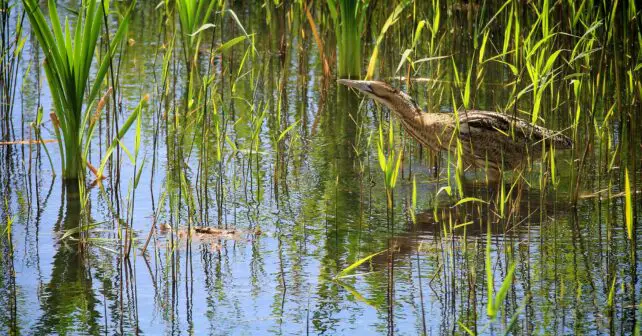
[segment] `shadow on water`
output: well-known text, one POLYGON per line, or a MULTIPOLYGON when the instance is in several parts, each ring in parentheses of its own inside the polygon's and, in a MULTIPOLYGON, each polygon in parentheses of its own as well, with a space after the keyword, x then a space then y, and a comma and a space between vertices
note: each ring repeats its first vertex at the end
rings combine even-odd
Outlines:
MULTIPOLYGON (((391 238, 391 245, 400 259, 416 253, 420 244, 432 244, 436 242, 440 244, 450 239, 455 239, 463 241, 485 241, 489 234, 493 237, 493 241, 500 240, 518 240, 537 233, 548 226, 565 225, 569 218, 577 215, 575 210, 571 207, 567 197, 556 193, 547 193, 543 194, 537 189, 530 189, 521 185, 518 192, 513 193, 505 199, 503 209, 498 204, 500 194, 497 187, 470 183, 464 185, 464 193, 480 200, 491 200, 487 203, 471 202, 457 205, 456 201, 444 193, 436 198, 437 205, 432 208, 419 211, 416 215, 414 223, 408 216, 404 224, 400 224, 401 230, 399 234, 391 238)), ((382 256, 378 256, 374 259, 376 264, 384 265, 388 262, 382 256)), ((510 189, 512 183, 505 183, 506 190, 510 189)))

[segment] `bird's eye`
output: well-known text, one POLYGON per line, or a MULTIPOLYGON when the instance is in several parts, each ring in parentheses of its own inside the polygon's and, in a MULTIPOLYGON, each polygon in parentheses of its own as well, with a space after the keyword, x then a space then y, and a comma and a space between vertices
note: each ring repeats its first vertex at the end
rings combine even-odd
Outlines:
POLYGON ((368 85, 368 88, 370 92, 373 92, 373 89, 371 85, 368 85))

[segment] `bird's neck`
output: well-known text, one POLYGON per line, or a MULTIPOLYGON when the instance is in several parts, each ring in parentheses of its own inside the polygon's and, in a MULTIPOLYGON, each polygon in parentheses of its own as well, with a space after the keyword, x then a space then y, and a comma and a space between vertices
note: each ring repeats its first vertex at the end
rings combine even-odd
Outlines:
POLYGON ((421 127, 433 124, 441 124, 452 118, 443 113, 436 113, 424 112, 416 105, 403 102, 405 103, 393 104, 388 105, 389 109, 402 121, 404 125, 411 125, 421 127))
POLYGON ((407 133, 420 143, 434 150, 444 149, 447 146, 454 127, 452 115, 441 113, 427 113, 421 110, 417 104, 410 99, 398 99, 384 102, 387 106, 400 121, 407 133))
POLYGON ((420 143, 435 151, 447 148, 453 129, 454 131, 452 116, 442 113, 427 113, 418 108, 410 109, 403 110, 401 109, 394 110, 407 133, 420 143))
POLYGON ((401 100, 401 101, 386 103, 387 107, 398 117, 403 120, 407 120, 420 119, 425 113, 417 105, 410 102, 405 101, 401 100))

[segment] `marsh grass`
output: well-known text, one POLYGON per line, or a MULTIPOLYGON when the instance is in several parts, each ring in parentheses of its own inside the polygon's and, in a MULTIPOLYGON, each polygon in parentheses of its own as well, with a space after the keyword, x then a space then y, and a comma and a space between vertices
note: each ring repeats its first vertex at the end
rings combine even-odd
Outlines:
POLYGON ((377 145, 377 155, 381 171, 384 173, 384 181, 388 202, 388 207, 390 208, 394 207, 393 200, 393 194, 399 174, 401 161, 402 161, 403 151, 399 151, 397 155, 394 146, 395 148, 394 137, 394 133, 392 123, 389 123, 388 138, 387 145, 384 141, 383 131, 381 125, 379 127, 379 135, 377 145), (388 153, 386 156, 386 147, 388 149, 388 153))
MULTIPOLYGON (((175 7, 179 19, 181 38, 183 45, 182 51, 183 51, 187 69, 188 81, 188 93, 187 95, 188 103, 194 99, 195 91, 199 88, 200 78, 198 69, 199 63, 200 48, 202 37, 207 30, 214 29, 215 25, 210 22, 212 12, 217 4, 217 1, 193 0, 176 0, 175 7)), ((165 8, 171 8, 169 1, 165 1, 165 8)))
POLYGON ((103 19, 109 11, 109 1, 88 0, 84 2, 80 15, 72 29, 67 18, 62 24, 55 1, 50 0, 48 4, 49 9, 50 25, 46 20, 36 0, 24 0, 23 2, 33 30, 45 54, 44 67, 53 100, 56 119, 56 135, 58 139, 62 165, 62 175, 64 179, 84 179, 87 156, 95 124, 89 123, 93 104, 101 89, 111 61, 127 30, 130 10, 135 6, 135 1, 129 8, 111 41, 108 52, 99 63, 98 70, 90 81, 90 73, 98 40, 102 27, 103 19))
POLYGON ((2 0, 0 3, 0 59, 2 60, 0 68, 0 87, 2 102, 0 105, 0 118, 4 121, 0 127, 2 138, 8 138, 9 128, 9 123, 11 119, 16 93, 19 67, 22 56, 22 52, 26 39, 23 35, 25 11, 19 12, 16 5, 7 0, 2 0))
MULTIPOLYGON (((181 29, 181 34, 184 47, 185 57, 189 65, 193 66, 197 63, 198 51, 202 37, 201 32, 215 27, 215 25, 209 22, 213 9, 217 3, 216 1, 192 0, 177 0, 175 3, 181 29)), ((165 7, 170 7, 166 1, 165 7)))
POLYGON ((340 77, 350 77, 359 78, 362 72, 362 35, 364 30, 367 8, 369 1, 349 0, 336 2, 335 0, 327 0, 328 9, 333 23, 336 36, 338 54, 337 59, 338 66, 337 73, 340 77))
POLYGON ((396 23, 399 19, 404 9, 407 4, 407 1, 401 1, 394 9, 383 25, 375 43, 371 57, 370 57, 365 78, 368 79, 372 79, 375 71, 375 67, 377 63, 380 45, 390 27, 396 23))
MULTIPOLYGON (((614 140, 610 122, 617 117, 618 101, 635 100, 639 88, 628 92, 625 98, 617 98, 603 110, 599 110, 599 94, 606 92, 604 77, 587 69, 595 68, 596 57, 603 52, 604 44, 614 26, 612 19, 615 11, 606 14, 610 27, 603 27, 604 18, 587 11, 583 1, 579 11, 573 12, 570 27, 550 15, 559 9, 560 4, 543 1, 540 7, 531 7, 536 19, 525 26, 523 15, 514 1, 507 1, 494 8, 495 12, 485 13, 490 19, 475 28, 475 52, 473 56, 467 55, 462 63, 462 56, 452 57, 453 86, 458 90, 451 97, 454 113, 458 111, 458 105, 468 108, 479 107, 475 92, 486 85, 486 76, 494 63, 505 67, 508 78, 505 87, 511 94, 506 104, 498 109, 529 119, 534 124, 555 124, 556 120, 571 120, 571 126, 558 127, 566 134, 571 134, 582 151, 574 149, 569 154, 548 147, 540 165, 528 156, 529 167, 513 174, 513 181, 507 185, 501 184, 494 201, 481 205, 497 212, 499 222, 491 225, 510 225, 516 218, 523 189, 537 187, 530 180, 538 174, 540 199, 544 201, 551 190, 566 189, 565 180, 570 174, 574 182, 573 190, 578 191, 584 183, 581 171, 586 171, 591 155, 581 141, 596 134, 603 147, 597 164, 604 168, 597 172, 598 176, 605 176, 608 185, 603 186, 611 190, 612 169, 620 154, 615 154, 620 150, 614 140), (498 21, 504 23, 503 43, 496 45, 497 38, 493 38, 489 28, 498 21), (571 49, 558 47, 570 39, 571 49), (461 63, 467 64, 465 75, 460 75, 461 63), (568 34, 564 29, 570 29, 575 35, 568 34)), ((428 69, 421 69, 418 62, 412 62, 411 55, 416 52, 414 44, 403 52, 394 73, 398 73, 407 61, 410 75, 403 79, 410 80, 412 75, 429 73, 428 69)), ((457 176, 463 175, 457 151, 446 158, 447 181, 451 181, 450 167, 456 168, 455 181, 459 190, 463 187, 457 176)), ((488 316, 496 316, 498 308, 493 300, 505 301, 502 295, 493 296, 489 289, 488 316)), ((509 317, 507 332, 512 329, 527 301, 509 317)), ((430 64, 442 64, 441 55, 430 54, 430 64)), ((632 210, 626 205, 636 203, 625 199, 623 221, 632 210)), ((636 17, 635 6, 626 5, 629 18, 636 17)), ((626 73, 628 90, 638 86, 631 81, 630 71, 626 73)), ((420 31, 431 25, 429 21, 418 24, 414 31, 420 31)), ((428 50, 440 50, 434 39, 428 43, 428 50)), ((450 217, 438 216, 435 210, 434 218, 449 224, 450 217)), ((449 184, 436 192, 450 192, 456 189, 449 184)), ((625 174, 624 190, 630 188, 627 180, 636 181, 625 174)), ((471 330, 460 324, 465 333, 477 334, 471 330)), ((466 195, 459 193, 459 200, 466 201, 466 195)), ((627 156, 633 154, 627 150, 621 154, 627 156)), ((629 238, 631 226, 626 226, 629 238)), ((514 264, 508 273, 513 274, 514 264)), ((598 64, 598 71, 604 69, 598 64)), ((573 11, 579 9, 571 5, 573 11)))

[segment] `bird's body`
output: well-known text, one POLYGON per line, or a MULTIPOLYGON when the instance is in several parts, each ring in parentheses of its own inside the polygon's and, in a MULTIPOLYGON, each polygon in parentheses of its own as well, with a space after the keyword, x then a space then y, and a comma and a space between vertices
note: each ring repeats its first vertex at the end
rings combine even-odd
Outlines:
POLYGON ((459 142, 462 153, 462 159, 467 166, 488 169, 489 173, 496 175, 502 170, 515 169, 525 162, 527 157, 536 159, 550 146, 560 149, 572 148, 572 140, 557 132, 535 125, 516 117, 488 111, 469 110, 452 113, 426 113, 421 110, 411 97, 383 82, 347 80, 341 79, 339 83, 359 90, 386 106, 397 116, 407 133, 421 144, 435 151, 445 150, 456 151, 459 142))

